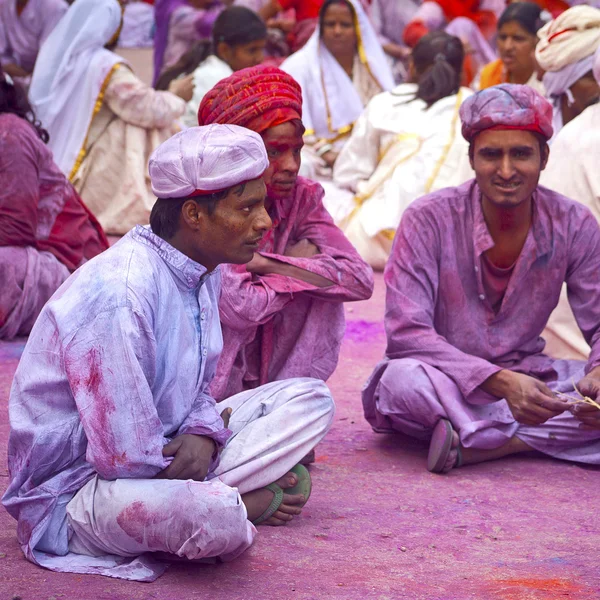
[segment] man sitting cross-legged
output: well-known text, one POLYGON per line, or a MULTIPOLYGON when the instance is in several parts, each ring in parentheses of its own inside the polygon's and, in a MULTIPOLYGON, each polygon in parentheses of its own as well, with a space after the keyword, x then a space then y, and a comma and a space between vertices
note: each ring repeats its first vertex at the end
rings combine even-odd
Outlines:
POLYGON ((247 263, 272 223, 264 206, 266 190, 262 177, 269 163, 264 145, 258 134, 236 126, 217 125, 187 129, 161 145, 151 157, 149 168, 153 189, 158 198, 151 215, 151 229, 137 226, 117 244, 76 271, 48 302, 36 323, 16 373, 10 399, 9 486, 2 503, 18 521, 17 536, 27 558, 53 570, 103 574, 131 579, 153 580, 166 568, 157 557, 234 559, 251 545, 256 531, 251 521, 281 525, 298 515, 310 492, 310 475, 296 463, 325 436, 333 417, 333 401, 324 383, 307 377, 280 381, 226 399, 218 409, 208 391, 223 343, 217 305, 221 287, 220 262, 247 263))
POLYGON ((470 144, 470 159, 477 178, 457 188, 449 188, 424 197, 409 207, 403 217, 385 273, 387 289, 386 327, 388 340, 386 359, 377 366, 363 393, 364 414, 375 430, 397 430, 420 439, 431 439, 427 467, 436 472, 534 449, 557 458, 593 464, 600 464, 600 411, 590 405, 569 403, 557 391, 574 396, 573 381, 584 396, 600 398, 600 228, 587 208, 537 184, 548 157, 547 141, 552 135, 552 108, 532 87, 505 84, 487 89, 468 99, 460 109, 464 135, 470 144), (540 336, 559 297, 563 281, 567 284, 571 305, 583 333, 593 349, 588 362, 553 360, 543 354, 544 341, 540 336))
POLYGON ((239 71, 218 83, 204 98, 199 109, 199 124, 230 123, 245 127, 260 134, 267 149, 270 164, 264 178, 267 188, 266 207, 274 227, 260 242, 251 262, 246 265, 229 265, 223 269, 223 293, 219 303, 224 334, 224 348, 212 389, 217 400, 266 383, 291 377, 306 376, 326 381, 335 370, 345 329, 344 302, 369 299, 373 290, 372 271, 334 222, 322 203, 324 193, 321 185, 298 176, 304 129, 302 122, 302 98, 300 86, 290 75, 274 67, 259 66, 239 71))

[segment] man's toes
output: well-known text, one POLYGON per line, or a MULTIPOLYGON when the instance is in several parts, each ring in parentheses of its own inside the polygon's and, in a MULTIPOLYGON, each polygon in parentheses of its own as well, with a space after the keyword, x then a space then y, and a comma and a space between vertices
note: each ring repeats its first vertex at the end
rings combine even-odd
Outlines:
POLYGON ((302 513, 302 506, 286 504, 285 499, 280 506, 278 510, 279 511, 292 516, 296 516, 302 513))
POLYGON ((287 489, 295 486, 298 482, 298 478, 293 472, 289 472, 281 478, 275 482, 283 489, 287 489))

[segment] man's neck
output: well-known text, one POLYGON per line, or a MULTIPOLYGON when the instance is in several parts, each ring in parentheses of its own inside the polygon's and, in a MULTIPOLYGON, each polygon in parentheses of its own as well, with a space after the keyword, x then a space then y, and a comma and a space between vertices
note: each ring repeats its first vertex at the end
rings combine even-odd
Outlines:
POLYGON ((482 211, 489 231, 495 245, 485 253, 489 260, 498 267, 507 268, 514 264, 519 256, 527 238, 532 220, 532 202, 531 198, 517 206, 508 208, 497 206, 484 197, 482 199, 482 211))
POLYGON ((219 264, 212 264, 210 260, 207 260, 207 257, 200 255, 194 245, 188 242, 185 235, 181 235, 181 229, 174 236, 168 239, 161 236, 158 236, 177 250, 195 262, 205 267, 208 273, 212 272, 219 264))

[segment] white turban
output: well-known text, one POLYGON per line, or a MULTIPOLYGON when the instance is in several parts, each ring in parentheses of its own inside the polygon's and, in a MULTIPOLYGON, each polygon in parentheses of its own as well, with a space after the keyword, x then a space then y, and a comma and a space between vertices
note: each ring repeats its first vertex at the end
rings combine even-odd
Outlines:
POLYGON ((600 45, 600 10, 587 5, 579 5, 569 9, 540 29, 538 33, 539 41, 537 45, 535 54, 538 63, 543 70, 549 72, 557 72, 592 55, 600 45))
POLYGON ((269 165, 268 157, 261 136, 248 129, 234 125, 213 124, 206 126, 189 128, 175 135, 159 146, 150 157, 149 168, 152 189, 157 198, 183 198, 196 195, 202 195, 224 190, 248 181, 261 177, 269 165))
POLYGON ((595 52, 600 46, 600 10, 586 5, 572 7, 544 26, 538 33, 539 40, 535 53, 538 64, 545 71, 543 82, 547 94, 554 106, 554 115, 553 124, 555 135, 559 132, 563 125, 561 106, 561 97, 565 94, 570 105, 575 101, 569 88, 593 69, 595 52))

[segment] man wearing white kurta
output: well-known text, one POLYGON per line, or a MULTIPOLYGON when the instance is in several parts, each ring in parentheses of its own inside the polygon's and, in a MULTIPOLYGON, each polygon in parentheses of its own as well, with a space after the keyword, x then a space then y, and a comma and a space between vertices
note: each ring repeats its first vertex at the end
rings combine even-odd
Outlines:
MULTIPOLYGON (((581 203, 588 207, 600 223, 600 171, 597 163, 600 150, 600 102, 586 108, 586 109, 564 127, 554 139, 551 155, 546 170, 542 173, 541 184, 581 203)), ((548 323, 543 335, 547 342, 547 351, 552 357, 584 360, 588 357, 590 348, 583 337, 572 313, 565 288, 562 292, 559 302, 548 323)), ((600 86, 600 48, 594 54, 593 69, 594 77, 600 86)))
POLYGON ((193 560, 214 556, 230 561, 250 546, 257 531, 251 521, 279 525, 298 515, 310 492, 310 478, 302 467, 293 467, 327 434, 334 410, 330 393, 322 382, 306 378, 280 381, 233 396, 217 406, 207 392, 223 345, 218 308, 221 262, 248 263, 271 221, 264 207, 266 191, 262 176, 269 164, 263 142, 256 133, 236 126, 214 125, 182 131, 159 147, 150 160, 150 176, 158 199, 151 217, 151 229, 137 226, 117 244, 76 271, 46 305, 34 327, 16 373, 10 399, 9 486, 2 503, 18 522, 17 537, 27 559, 54 570, 101 574, 150 582, 164 572, 163 554, 193 560))

